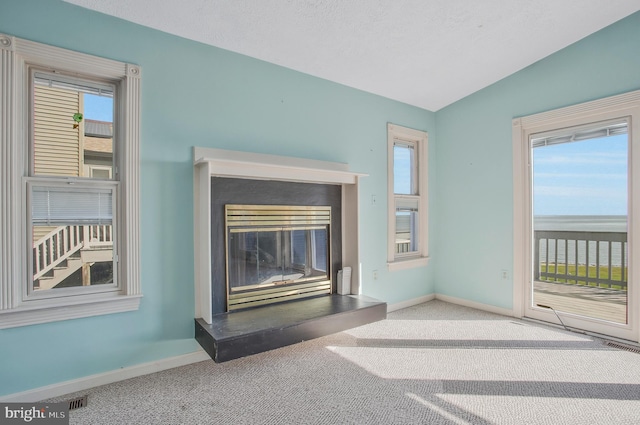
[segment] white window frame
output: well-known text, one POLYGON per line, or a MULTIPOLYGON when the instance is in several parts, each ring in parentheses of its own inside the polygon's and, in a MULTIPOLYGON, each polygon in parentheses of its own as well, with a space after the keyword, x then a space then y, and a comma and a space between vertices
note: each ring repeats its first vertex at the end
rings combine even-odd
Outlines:
POLYGON ((417 130, 388 123, 387 127, 388 143, 388 197, 387 201, 388 211, 388 233, 387 260, 388 270, 392 271, 424 266, 428 264, 428 168, 428 134, 424 131, 417 130), (403 199, 413 199, 417 200, 419 221, 418 226, 418 249, 408 254, 396 254, 395 249, 396 217, 396 203, 403 199), (397 140, 415 147, 416 168, 415 173, 417 188, 415 195, 394 194, 394 146, 397 140))
POLYGON ((0 329, 127 311, 137 310, 142 296, 139 274, 139 172, 140 70, 138 66, 93 56, 18 38, 8 35, 0 34, 0 104, 0 199, 3 207, 0 211, 0 329), (31 245, 28 230, 30 226, 27 214, 30 146, 29 127, 31 121, 29 75, 32 67, 84 78, 111 81, 117 86, 116 120, 119 124, 114 138, 117 144, 114 174, 118 174, 119 188, 116 193, 116 219, 118 224, 114 238, 118 244, 118 287, 111 291, 86 291, 75 295, 41 299, 26 299, 24 289, 31 278, 28 262, 31 245))

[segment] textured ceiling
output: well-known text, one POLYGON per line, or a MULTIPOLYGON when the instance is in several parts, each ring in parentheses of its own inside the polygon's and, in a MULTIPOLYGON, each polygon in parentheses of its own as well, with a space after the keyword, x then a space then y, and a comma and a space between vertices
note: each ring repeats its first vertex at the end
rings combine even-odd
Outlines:
POLYGON ((433 111, 440 109, 521 69, 640 9, 639 0, 327 0, 64 0, 71 3, 166 32, 236 52, 433 111))

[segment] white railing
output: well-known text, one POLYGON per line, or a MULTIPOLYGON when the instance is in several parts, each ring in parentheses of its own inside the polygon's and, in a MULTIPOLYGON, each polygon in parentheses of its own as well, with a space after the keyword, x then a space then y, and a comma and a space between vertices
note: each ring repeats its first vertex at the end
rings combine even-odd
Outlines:
POLYGON ((83 226, 83 234, 84 248, 88 249, 95 248, 111 246, 113 245, 113 240, 112 229, 113 229, 111 225, 93 225, 89 226, 83 226))
POLYGON ((103 247, 108 247, 113 245, 112 225, 72 225, 58 227, 34 243, 33 252, 33 263, 34 280, 38 279, 53 269, 58 265, 81 249, 93 249, 103 247))
POLYGON ((406 253, 410 252, 410 240, 406 239, 398 240, 398 238, 395 242, 395 252, 396 254, 401 253, 406 253))
POLYGON ((627 232, 558 231, 535 230, 534 235, 535 240, 534 249, 534 279, 555 282, 563 282, 586 286, 595 286, 603 288, 619 288, 626 291, 628 285, 627 280, 628 255, 627 232))

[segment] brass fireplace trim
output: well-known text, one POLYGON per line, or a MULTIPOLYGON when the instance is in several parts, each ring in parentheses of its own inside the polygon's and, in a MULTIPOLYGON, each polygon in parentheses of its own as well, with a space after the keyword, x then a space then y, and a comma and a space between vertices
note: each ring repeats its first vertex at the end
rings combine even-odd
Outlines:
POLYGON ((261 225, 268 226, 288 226, 311 225, 329 225, 331 220, 331 206, 289 206, 267 205, 225 205, 226 227, 257 226, 261 225))
POLYGON ((228 295, 228 307, 229 311, 245 308, 269 304, 286 300, 290 300, 318 295, 331 294, 331 282, 328 280, 325 281, 280 287, 264 291, 256 291, 241 293, 237 293, 228 295))
MULTIPOLYGON (((276 224, 270 226, 264 227, 252 227, 250 230, 245 228, 243 229, 233 228, 227 230, 231 233, 240 233, 250 231, 273 231, 274 229, 283 230, 293 230, 298 229, 301 227, 287 226, 280 226, 276 221, 276 224)), ((306 225, 304 227, 305 230, 320 230, 325 228, 324 226, 306 225)), ((261 226, 265 224, 264 222, 260 222, 261 226)))
MULTIPOLYGON (((324 278, 309 278, 297 280, 294 284, 288 284, 281 282, 273 282, 269 284, 253 285, 242 289, 230 290, 228 264, 229 264, 228 237, 229 233, 237 233, 251 231, 287 230, 300 229, 322 229, 331 224, 331 206, 254 205, 226 204, 225 209, 225 262, 227 266, 225 272, 227 300, 227 310, 229 311, 319 295, 332 294, 331 280, 324 278), (255 288, 265 288, 259 291, 255 288)), ((327 275, 331 277, 331 261, 329 257, 327 275)), ((328 244, 330 247, 330 229, 328 234, 328 244)))

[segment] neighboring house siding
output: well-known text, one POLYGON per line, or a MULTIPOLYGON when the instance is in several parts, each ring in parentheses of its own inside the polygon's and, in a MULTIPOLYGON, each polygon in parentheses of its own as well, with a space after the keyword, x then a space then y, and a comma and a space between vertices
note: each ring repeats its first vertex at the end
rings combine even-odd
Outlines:
POLYGON ((33 231, 33 240, 34 246, 40 239, 48 234, 57 228, 56 226, 34 226, 33 231))
POLYGON ((34 241, 35 242, 52 231, 58 227, 55 226, 36 226, 33 231, 34 241))
POLYGON ((104 121, 99 121, 88 119, 84 119, 84 153, 83 157, 84 163, 84 175, 89 177, 98 178, 112 178, 113 152, 113 123, 104 121))
POLYGON ((112 138, 103 138, 87 136, 85 134, 84 143, 84 147, 86 151, 100 152, 105 153, 112 153, 112 138))
POLYGON ((82 110, 82 98, 80 93, 41 86, 35 86, 34 95, 34 175, 50 175, 79 176, 83 167, 81 154, 82 150, 80 134, 83 135, 83 123, 74 129, 73 115, 82 110))

